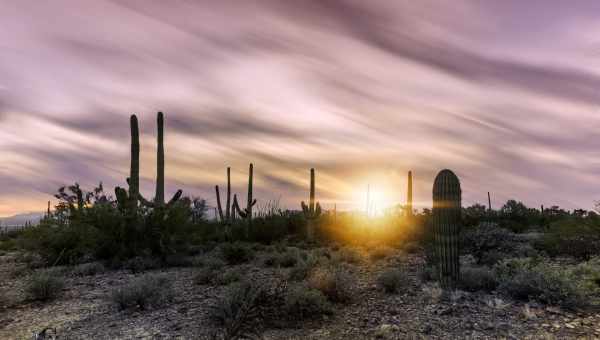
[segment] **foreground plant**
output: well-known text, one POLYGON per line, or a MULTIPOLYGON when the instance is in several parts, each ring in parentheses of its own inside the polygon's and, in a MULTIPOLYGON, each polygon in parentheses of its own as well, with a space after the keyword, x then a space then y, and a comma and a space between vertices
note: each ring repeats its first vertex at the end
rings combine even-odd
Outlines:
POLYGON ((459 236, 460 230, 461 204, 461 189, 459 180, 455 174, 451 171, 446 169, 441 171, 435 179, 433 189, 433 228, 435 248, 438 262, 439 278, 441 286, 446 289, 454 289, 460 278, 459 246, 460 242, 459 236))

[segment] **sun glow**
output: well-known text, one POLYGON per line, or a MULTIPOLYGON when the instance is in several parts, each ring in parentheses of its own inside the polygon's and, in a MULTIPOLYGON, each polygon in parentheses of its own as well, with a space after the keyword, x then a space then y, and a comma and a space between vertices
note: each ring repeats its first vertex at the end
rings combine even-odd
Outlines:
POLYGON ((385 211, 396 203, 397 200, 394 200, 394 195, 390 192, 382 185, 369 184, 361 186, 362 190, 354 192, 353 197, 354 206, 356 210, 364 212, 369 217, 375 217, 384 215, 385 211))

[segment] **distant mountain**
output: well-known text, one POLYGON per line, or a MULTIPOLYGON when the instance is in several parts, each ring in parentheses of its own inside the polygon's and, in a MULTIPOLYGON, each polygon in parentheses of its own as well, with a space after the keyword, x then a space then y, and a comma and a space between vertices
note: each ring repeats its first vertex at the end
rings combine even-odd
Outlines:
POLYGON ((27 222, 31 222, 33 224, 37 224, 44 215, 44 213, 40 212, 31 212, 27 213, 23 213, 12 216, 6 217, 0 217, 0 226, 12 226, 23 225, 27 222))

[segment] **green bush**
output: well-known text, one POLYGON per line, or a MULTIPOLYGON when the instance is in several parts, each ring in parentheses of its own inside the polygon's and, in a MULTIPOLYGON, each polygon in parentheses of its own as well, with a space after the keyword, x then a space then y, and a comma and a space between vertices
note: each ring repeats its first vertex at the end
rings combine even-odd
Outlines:
POLYGON ((224 329, 223 339, 235 339, 254 338, 259 336, 259 327, 256 326, 261 323, 261 308, 267 303, 267 292, 262 285, 248 281, 244 281, 230 285, 222 298, 218 299, 216 303, 210 307, 209 314, 210 319, 217 325, 224 329))
POLYGON ((507 229, 501 228, 494 225, 482 224, 472 229, 461 234, 461 247, 464 253, 470 254, 474 256, 478 264, 486 264, 483 262, 488 262, 488 264, 493 264, 501 257, 513 251, 517 243, 517 239, 513 233, 507 229))
POLYGON ((29 279, 25 288, 26 294, 30 300, 41 301, 48 301, 53 300, 61 294, 64 287, 64 279, 55 272, 50 270, 45 270, 33 274, 29 279))
POLYGON ((408 288, 410 284, 407 274, 403 271, 395 268, 386 270, 379 275, 377 279, 378 285, 384 289, 388 293, 392 294, 399 293, 400 291, 408 288))
POLYGON ((134 308, 138 308, 142 310, 159 307, 171 301, 174 294, 170 281, 165 275, 146 275, 135 279, 135 280, 116 289, 112 293, 111 298, 119 310, 134 308))
POLYGON ((300 260, 295 267, 292 268, 289 273, 289 279, 293 281, 300 281, 304 280, 309 277, 309 276, 315 268, 315 267, 321 263, 319 258, 311 254, 306 260, 300 260))
POLYGON ((585 306, 588 302, 586 297, 588 293, 581 284, 581 282, 576 282, 569 270, 554 266, 548 263, 535 260, 526 259, 522 260, 513 260, 503 261, 495 267, 495 272, 499 280, 498 290, 507 295, 519 300, 527 300, 531 299, 539 301, 543 303, 554 305, 559 305, 566 308, 575 308, 585 306))
POLYGON ((600 223, 594 218, 571 218, 560 220, 551 224, 549 229, 542 238, 534 243, 535 247, 540 250, 553 257, 560 256, 568 256, 573 257, 579 260, 588 260, 595 256, 600 256, 600 223))
POLYGON ((459 285, 461 289, 472 292, 479 291, 493 291, 497 287, 498 283, 492 271, 485 267, 471 267, 467 266, 461 268, 461 274, 460 281, 459 285))
POLYGON ((333 310, 331 305, 325 296, 318 290, 309 288, 303 285, 296 285, 291 287, 285 295, 283 308, 289 317, 301 319, 314 318, 322 315, 331 314, 333 310))
POLYGON ((245 263, 251 261, 254 257, 254 253, 252 249, 247 245, 239 242, 233 243, 225 243, 220 246, 221 254, 223 258, 228 264, 233 265, 245 263))

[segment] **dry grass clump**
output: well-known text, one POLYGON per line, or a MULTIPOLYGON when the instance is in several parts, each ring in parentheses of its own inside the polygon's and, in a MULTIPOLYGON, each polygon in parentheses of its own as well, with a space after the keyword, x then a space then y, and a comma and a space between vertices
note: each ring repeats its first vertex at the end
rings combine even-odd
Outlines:
POLYGON ((29 279, 25 288, 26 294, 30 300, 39 301, 48 301, 53 300, 61 294, 64 287, 64 279, 54 271, 46 270, 32 274, 29 279))
POLYGON ((144 310, 162 306, 172 300, 174 293, 169 279, 163 275, 145 275, 112 291, 111 298, 119 310, 134 308, 138 308, 144 310))
POLYGON ((354 280, 351 274, 345 268, 335 268, 331 266, 326 267, 319 267, 312 271, 307 280, 308 287, 318 290, 326 296, 329 301, 336 302, 346 302, 350 300, 352 292, 351 287, 352 283, 354 280))

